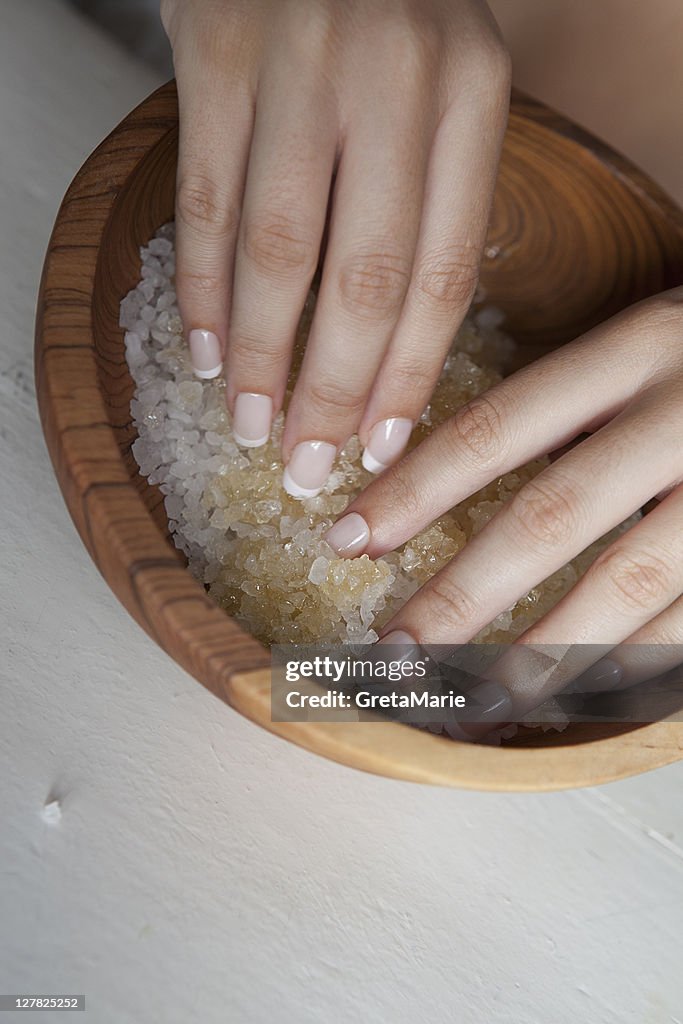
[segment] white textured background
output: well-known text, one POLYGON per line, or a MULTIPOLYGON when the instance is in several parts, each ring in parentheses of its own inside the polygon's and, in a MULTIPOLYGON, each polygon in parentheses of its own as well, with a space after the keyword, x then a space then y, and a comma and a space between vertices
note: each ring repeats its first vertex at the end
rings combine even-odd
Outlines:
MULTIPOLYGON (((0 991, 85 992, 88 1009, 82 1020, 105 1024, 389 1022, 441 1024, 682 1024, 683 765, 591 791, 549 795, 484 795, 431 789, 374 778, 325 762, 260 731, 214 699, 155 647, 128 617, 98 576, 67 517, 43 445, 34 402, 31 362, 33 311, 41 261, 59 199, 86 154, 124 113, 156 84, 154 76, 123 56, 55 0, 2 0, 0 7, 0 477, 2 508, 0 574, 0 991)), ((21 1019, 65 1022, 66 1015, 26 1013, 21 1019)))

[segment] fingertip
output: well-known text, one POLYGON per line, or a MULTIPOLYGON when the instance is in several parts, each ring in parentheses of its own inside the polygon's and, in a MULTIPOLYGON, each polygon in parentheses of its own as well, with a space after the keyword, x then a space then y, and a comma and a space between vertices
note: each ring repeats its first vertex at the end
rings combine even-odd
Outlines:
POLYGON ((285 468, 283 475, 283 488, 293 497, 301 499, 317 497, 324 487, 330 474, 337 451, 336 446, 328 442, 316 440, 301 442, 295 446, 285 468))
POLYGON ((366 470, 376 475, 383 471, 400 459, 409 441, 413 428, 413 420, 407 417, 391 417, 379 421, 375 424, 369 433, 367 444, 363 452, 362 463, 366 470))
POLYGON ((385 464, 375 459, 367 446, 362 453, 362 464, 365 469, 374 475, 376 475, 384 471, 387 467, 385 464))
POLYGON ((238 445, 248 448, 257 448, 266 444, 270 436, 273 412, 273 399, 268 395, 250 392, 242 392, 236 395, 233 405, 233 436, 238 445))
POLYGON ((369 543, 371 535, 369 526, 365 519, 357 512, 351 512, 341 517, 326 533, 323 538, 340 557, 352 558, 361 555, 369 543))
POLYGON ((223 366, 221 346, 218 336, 210 330, 196 328, 190 331, 188 337, 190 356, 195 376, 203 380, 213 379, 221 373, 223 366))

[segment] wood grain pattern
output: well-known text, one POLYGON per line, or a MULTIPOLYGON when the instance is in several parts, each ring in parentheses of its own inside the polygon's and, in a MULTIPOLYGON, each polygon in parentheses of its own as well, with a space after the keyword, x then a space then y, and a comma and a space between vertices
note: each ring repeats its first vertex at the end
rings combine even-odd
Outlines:
MULTIPOLYGON (((130 613, 165 650, 216 695, 259 724, 317 753, 363 769, 410 780, 485 789, 549 789, 592 784, 649 769, 683 757, 683 724, 664 722, 636 728, 574 726, 565 732, 496 748, 462 745, 394 723, 271 723, 267 650, 210 602, 170 541, 161 495, 140 476, 129 449, 135 437, 129 409, 132 392, 118 320, 119 301, 139 278, 139 249, 173 213, 178 106, 173 83, 167 84, 132 112, 91 156, 73 181, 60 209, 45 260, 36 327, 36 380, 43 428, 57 477, 76 527, 99 570, 130 613)), ((490 300, 503 309, 525 360, 568 339, 633 301, 683 281, 683 215, 656 186, 618 154, 535 101, 514 96, 481 281, 490 300)))

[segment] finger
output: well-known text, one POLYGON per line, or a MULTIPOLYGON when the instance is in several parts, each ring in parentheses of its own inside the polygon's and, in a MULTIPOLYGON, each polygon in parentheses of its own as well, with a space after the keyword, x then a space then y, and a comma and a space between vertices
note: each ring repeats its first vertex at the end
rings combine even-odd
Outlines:
POLYGON ((180 312, 197 377, 210 378, 220 374, 227 333, 233 260, 253 116, 253 97, 247 77, 204 55, 206 74, 197 75, 195 47, 186 42, 174 55, 178 87, 179 109, 179 149, 176 197, 176 287, 180 312))
POLYGON ((471 95, 464 91, 440 123, 430 157, 422 221, 410 284, 397 326, 373 388, 358 432, 365 447, 362 463, 372 472, 381 472, 400 457, 413 427, 429 402, 453 339, 468 310, 475 291, 488 224, 498 162, 507 116, 509 89, 507 63, 500 64, 487 89, 471 95))
POLYGON ((577 680, 573 688, 580 692, 598 692, 625 689, 665 673, 683 664, 683 598, 679 598, 667 608, 627 638, 624 643, 612 649, 607 656, 594 663, 577 680))
MULTIPOLYGON (((656 332, 648 303, 641 303, 568 345, 526 367, 464 406, 395 466, 386 471, 353 501, 338 526, 342 536, 350 533, 344 518, 352 513, 354 524, 363 521, 363 540, 339 552, 354 557, 366 551, 373 558, 399 546, 453 506, 503 474, 543 454, 563 446, 585 430, 613 417, 660 371, 654 344, 656 332), (642 333, 642 344, 625 356, 624 349, 635 329, 642 333)), ((335 548, 337 534, 329 531, 327 541, 335 548)))
MULTIPOLYGON (((504 610, 643 505, 654 494, 679 472, 682 456, 678 446, 681 418, 678 403, 666 398, 654 387, 623 413, 528 483, 467 545, 406 604, 386 628, 406 632, 421 644, 457 644, 466 642, 504 610)), ((543 643, 590 643, 590 615, 577 600, 571 617, 567 611, 560 627, 538 626, 533 629, 533 640, 543 643)), ((637 625, 638 608, 630 618, 626 606, 611 619, 603 616, 601 642, 611 642, 609 628, 618 631, 619 623, 637 625)), ((669 603, 675 596, 666 591, 669 603)))
POLYGON ((292 494, 307 494, 323 486, 331 464, 321 462, 316 476, 311 446, 325 441, 329 453, 339 448, 358 427, 369 392, 396 323, 407 288, 416 245, 432 125, 422 111, 428 109, 417 91, 398 109, 395 97, 387 96, 355 113, 345 140, 335 186, 328 245, 316 309, 303 362, 286 421, 282 452, 288 464, 284 484, 292 494))
POLYGON ((228 404, 234 412, 234 431, 238 442, 252 448, 264 443, 269 436, 272 416, 282 405, 298 321, 317 265, 335 157, 337 130, 333 99, 324 79, 309 62, 293 68, 294 51, 285 48, 265 74, 260 85, 236 257, 234 288, 227 355, 228 404))
POLYGON ((564 643, 569 637, 575 645, 607 644, 611 647, 624 641, 665 611, 683 592, 683 488, 679 487, 648 514, 601 553, 574 587, 561 601, 525 634, 527 642, 547 644, 564 643))
POLYGON ((528 630, 491 670, 491 677, 505 684, 513 697, 514 715, 519 717, 571 684, 572 691, 589 692, 619 689, 667 671, 683 659, 678 657, 683 637, 683 513, 683 488, 678 489, 602 553, 570 592, 541 621, 528 630), (541 651, 555 660, 555 665, 542 676, 534 672, 534 660, 541 651))

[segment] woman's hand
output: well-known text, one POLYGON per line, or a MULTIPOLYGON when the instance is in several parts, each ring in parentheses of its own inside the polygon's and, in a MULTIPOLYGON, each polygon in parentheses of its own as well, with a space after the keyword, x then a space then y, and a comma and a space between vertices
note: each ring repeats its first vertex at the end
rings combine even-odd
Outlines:
POLYGON ((337 451, 356 430, 364 443, 366 467, 377 473, 400 457, 413 425, 427 404, 453 336, 467 310, 476 284, 509 99, 509 60, 484 0, 162 0, 162 18, 173 48, 180 104, 180 145, 176 202, 178 299, 197 374, 216 377, 224 360, 235 433, 246 447, 264 444, 283 399, 297 323, 326 238, 324 269, 309 344, 288 413, 283 442, 286 488, 295 496, 310 496, 322 489, 337 451))
MULTIPOLYGON (((605 651, 623 644, 651 645, 647 660, 637 653, 645 648, 620 647, 591 669, 592 682, 604 689, 636 682, 672 667, 673 645, 683 645, 683 443, 683 289, 676 289, 632 307, 578 340, 524 368, 461 409, 400 462, 371 484, 331 529, 326 539, 340 554, 379 556, 405 542, 438 516, 497 477, 542 454, 555 451, 587 431, 591 434, 530 481, 463 550, 410 600, 383 631, 388 641, 453 646, 467 642, 495 617, 593 542, 656 496, 662 498, 654 509, 606 550, 564 599, 517 642, 541 650, 547 645, 600 645, 605 651)), ((513 704, 491 691, 507 717, 519 718, 563 686, 590 666, 591 647, 573 648, 564 671, 547 673, 543 688, 531 690, 520 647, 510 649, 493 675, 507 684, 513 704)))

